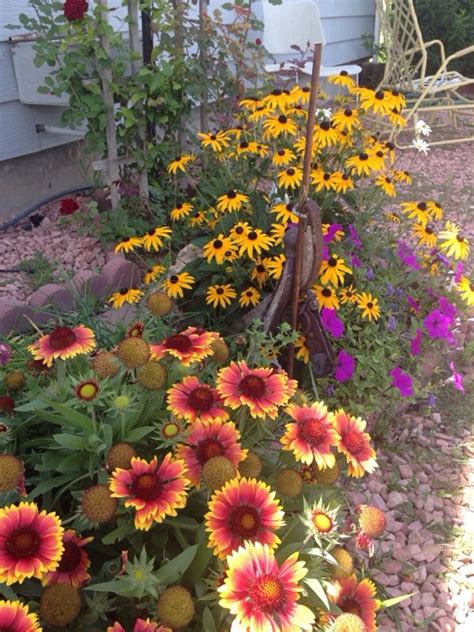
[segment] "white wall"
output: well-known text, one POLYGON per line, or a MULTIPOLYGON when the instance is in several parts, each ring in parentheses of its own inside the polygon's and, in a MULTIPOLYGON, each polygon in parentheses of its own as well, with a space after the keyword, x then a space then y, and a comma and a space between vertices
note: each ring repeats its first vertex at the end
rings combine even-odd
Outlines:
MULTIPOLYGON (((58 125, 62 109, 58 107, 26 105, 19 102, 17 85, 11 55, 11 46, 8 40, 12 35, 21 34, 21 30, 13 31, 5 28, 7 24, 18 23, 19 13, 34 14, 27 0, 0 0, 0 161, 27 154, 72 141, 72 137, 50 134, 36 134, 35 125, 39 123, 58 125)), ((336 65, 364 57, 367 53, 363 46, 361 34, 374 32, 374 0, 313 0, 318 4, 322 18, 327 42, 323 54, 323 65, 336 65)), ((121 0, 109 0, 109 6, 114 9, 111 19, 117 28, 123 27, 123 19, 125 11, 121 6, 121 0)), ((210 0, 209 12, 221 6, 226 0, 210 0)), ((259 5, 255 2, 255 12, 258 18, 262 15, 259 5)), ((283 0, 287 2, 296 2, 299 0, 283 0)), ((224 11, 223 16, 228 12, 224 11)))

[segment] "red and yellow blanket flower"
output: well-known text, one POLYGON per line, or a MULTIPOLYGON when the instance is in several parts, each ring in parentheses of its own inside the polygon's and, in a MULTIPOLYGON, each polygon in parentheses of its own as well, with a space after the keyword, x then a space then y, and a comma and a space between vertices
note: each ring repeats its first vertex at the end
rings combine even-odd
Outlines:
MULTIPOLYGON (((133 628, 133 632, 172 632, 171 628, 166 627, 159 624, 160 623, 152 622, 148 617, 146 620, 139 618, 135 622, 133 628)), ((126 632, 126 630, 119 622, 115 622, 114 625, 107 628, 107 632, 126 632)))
POLYGON ((279 407, 286 405, 296 390, 297 382, 289 378, 285 371, 272 369, 271 367, 251 368, 243 361, 233 362, 227 367, 220 370, 217 379, 217 390, 224 399, 225 404, 231 408, 236 409, 244 405, 248 406, 252 417, 269 417, 273 419, 277 417, 279 407))
POLYGON ((361 477, 366 473, 372 473, 378 466, 376 462, 376 455, 375 451, 371 445, 370 435, 365 432, 366 422, 360 418, 356 418, 347 414, 344 410, 340 409, 334 413, 334 422, 335 428, 338 434, 338 441, 337 448, 339 452, 345 455, 348 465, 348 472, 350 476, 357 477, 361 477))
POLYGON ((208 423, 198 420, 190 426, 185 444, 178 445, 176 449, 176 456, 185 462, 187 469, 187 476, 193 485, 199 487, 203 468, 207 461, 214 457, 219 456, 225 457, 237 468, 239 464, 247 456, 247 450, 242 448, 240 442, 240 434, 234 423, 215 420, 208 423))
POLYGON ((279 566, 271 548, 258 542, 245 542, 244 546, 240 548, 227 558, 228 566, 223 584, 219 588, 221 606, 229 610, 236 617, 231 628, 237 632, 275 632, 279 631, 292 632, 312 631, 315 617, 309 608, 297 603, 302 589, 299 583, 307 572, 304 562, 298 560, 298 552, 291 555, 279 566))
POLYGON ((85 354, 90 352, 96 347, 94 332, 82 324, 72 328, 64 326, 58 327, 49 334, 43 336, 38 340, 27 347, 32 354, 35 360, 40 360, 49 367, 52 366, 54 360, 59 359, 65 360, 76 356, 80 354, 85 354))
POLYGON ((10 601, 0 600, 0 630, 16 632, 41 632, 37 615, 33 613, 29 613, 29 610, 27 606, 18 601, 10 601))
POLYGON ((308 406, 290 405, 286 411, 294 421, 285 425, 285 432, 280 440, 284 449, 292 452, 296 460, 309 465, 315 461, 319 469, 332 468, 335 463, 335 456, 331 448, 338 445, 339 438, 333 424, 332 416, 323 402, 316 402, 308 406))
POLYGON ((184 366, 188 366, 195 362, 200 361, 206 357, 213 355, 213 350, 211 346, 217 335, 213 332, 207 332, 191 326, 184 331, 166 338, 160 344, 150 344, 152 358, 159 360, 168 354, 178 359, 184 366))
POLYGON ((186 376, 181 382, 174 385, 168 390, 168 408, 178 419, 185 419, 190 422, 198 420, 209 422, 214 420, 225 421, 229 416, 227 411, 225 410, 223 401, 216 389, 207 384, 200 382, 198 378, 194 376, 186 376))
POLYGON ((0 581, 9 585, 16 583, 21 583, 28 578, 42 579, 47 572, 56 570, 64 550, 62 541, 63 531, 60 520, 55 513, 48 513, 44 510, 40 512, 36 504, 32 503, 22 502, 18 506, 14 505, 0 509, 0 581))
POLYGON ((378 602, 376 598, 376 588, 370 579, 366 578, 359 582, 354 574, 346 579, 341 579, 330 586, 328 590, 328 597, 345 613, 351 613, 357 615, 364 623, 366 632, 373 632, 377 629, 376 622, 376 611, 378 607, 378 602))
POLYGON ((90 577, 88 570, 91 564, 88 554, 83 548, 93 540, 93 537, 82 538, 78 536, 74 530, 66 530, 63 535, 62 539, 64 550, 56 570, 48 572, 42 579, 42 585, 48 585, 54 583, 63 583, 78 587, 82 586, 89 581, 90 577))
POLYGON ((131 468, 126 470, 118 468, 113 472, 109 484, 112 497, 125 499, 125 507, 132 507, 136 510, 135 517, 135 527, 140 530, 149 530, 154 522, 161 523, 166 516, 177 516, 177 509, 183 508, 186 504, 189 481, 186 475, 186 468, 183 461, 174 459, 171 454, 166 454, 160 464, 156 456, 149 462, 138 457, 131 458, 131 468))
POLYGON ((268 485, 255 479, 242 478, 229 481, 225 486, 213 495, 209 504, 209 512, 205 515, 206 529, 209 533, 209 547, 214 549, 214 554, 223 560, 247 540, 267 545, 272 549, 279 545, 280 540, 274 532, 284 525, 284 512, 275 498, 275 494, 268 485))

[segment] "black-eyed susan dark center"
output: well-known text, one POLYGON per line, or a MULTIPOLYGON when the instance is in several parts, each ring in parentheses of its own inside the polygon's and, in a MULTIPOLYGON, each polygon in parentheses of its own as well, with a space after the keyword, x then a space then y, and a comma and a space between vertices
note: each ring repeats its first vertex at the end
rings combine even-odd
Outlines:
POLYGON ((417 204, 417 208, 422 211, 425 211, 427 208, 427 204, 425 202, 421 202, 417 204))
POLYGON ((248 239, 252 241, 259 239, 258 238, 258 234, 254 231, 250 231, 247 236, 247 240, 248 239))
POLYGON ((179 280, 177 275, 172 275, 171 277, 170 275, 169 282, 172 284, 176 284, 179 280))
POLYGON ((330 179, 331 175, 332 174, 326 173, 324 173, 323 178, 326 182, 327 181, 330 179))
POLYGON ((290 168, 286 170, 287 175, 291 176, 295 175, 295 170, 292 168, 290 168))
POLYGON ((353 113, 352 109, 348 108, 344 110, 344 115, 349 118, 353 116, 353 113))
POLYGON ((216 289, 216 293, 219 295, 223 295, 224 293, 224 289, 220 287, 216 289))
POLYGON ((328 297, 332 296, 332 293, 330 289, 328 288, 323 288, 322 292, 321 292, 324 297, 328 297))
POLYGON ((282 124, 286 124, 288 120, 288 118, 284 115, 283 114, 278 117, 278 122, 282 124))
POLYGON ((234 199, 237 195, 236 191, 234 190, 229 190, 227 193, 227 197, 230 199, 234 199))
POLYGON ((330 259, 329 257, 328 264, 329 266, 333 267, 337 266, 337 259, 333 257, 331 257, 330 259))
POLYGON ((322 121, 324 122, 320 123, 320 129, 324 130, 322 131, 327 131, 330 129, 331 125, 328 121, 322 121))
POLYGON ((378 100, 383 100, 384 98, 384 92, 382 91, 377 91, 374 96, 378 100))
POLYGON ((369 157, 367 153, 363 152, 359 154, 359 160, 362 161, 367 161, 369 157))
POLYGON ((223 242, 221 240, 217 239, 213 241, 213 246, 215 249, 219 249, 223 247, 223 242))

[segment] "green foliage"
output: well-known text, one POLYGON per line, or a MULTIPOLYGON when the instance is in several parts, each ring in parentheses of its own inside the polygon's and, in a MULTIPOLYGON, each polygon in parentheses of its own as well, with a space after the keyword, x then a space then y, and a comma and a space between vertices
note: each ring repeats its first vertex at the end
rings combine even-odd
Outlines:
MULTIPOLYGON (((439 39, 444 43, 447 56, 472 44, 474 29, 474 0, 430 0, 415 0, 415 6, 424 41, 439 39)), ((470 55, 455 61, 450 65, 449 69, 456 70, 469 77, 474 77, 474 55, 470 55)), ((433 73, 438 69, 441 62, 439 47, 433 46, 428 48, 428 72, 433 73)))
POLYGON ((56 279, 58 265, 56 261, 48 259, 42 251, 37 251, 30 257, 21 261, 19 267, 27 273, 28 273, 27 279, 30 286, 33 290, 35 290, 48 283, 53 283, 56 279))

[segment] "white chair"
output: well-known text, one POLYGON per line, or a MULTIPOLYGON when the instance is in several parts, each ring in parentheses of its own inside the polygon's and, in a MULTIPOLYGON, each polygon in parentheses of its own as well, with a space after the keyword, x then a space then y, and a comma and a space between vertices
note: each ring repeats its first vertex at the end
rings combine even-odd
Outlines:
MULTIPOLYGON (((310 46, 319 43, 325 44, 325 38, 318 6, 311 0, 306 0, 299 2, 287 2, 283 1, 282 5, 274 5, 266 1, 262 2, 263 31, 262 44, 270 55, 281 55, 298 54, 292 46, 297 46, 304 51, 310 46)), ((312 62, 307 62, 301 67, 291 62, 285 61, 281 63, 266 64, 264 69, 268 72, 278 72, 282 70, 296 71, 308 75, 312 75, 312 62)), ((321 66, 320 77, 326 77, 339 74, 342 70, 357 78, 362 68, 355 64, 336 66, 321 66)))

